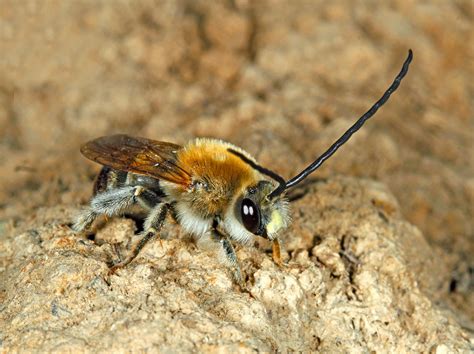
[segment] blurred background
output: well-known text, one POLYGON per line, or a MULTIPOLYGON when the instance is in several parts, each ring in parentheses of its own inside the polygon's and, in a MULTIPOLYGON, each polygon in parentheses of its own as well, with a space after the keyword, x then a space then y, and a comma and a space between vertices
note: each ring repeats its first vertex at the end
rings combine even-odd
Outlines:
POLYGON ((9 226, 17 227, 34 218, 37 208, 54 205, 75 206, 88 202, 93 178, 99 167, 83 158, 79 152, 80 145, 91 138, 119 132, 182 144, 197 136, 217 137, 232 142, 253 154, 264 165, 289 178, 321 153, 381 96, 400 69, 410 47, 414 50, 414 61, 407 77, 393 97, 370 122, 318 172, 318 177, 330 177, 338 174, 378 180, 389 186, 407 219, 420 228, 446 270, 442 284, 443 299, 466 321, 474 317, 474 224, 473 15, 473 1, 315 1, 243 0, 202 1, 184 0, 156 1, 113 1, 69 0, 32 1, 0 0, 0 234, 9 226))

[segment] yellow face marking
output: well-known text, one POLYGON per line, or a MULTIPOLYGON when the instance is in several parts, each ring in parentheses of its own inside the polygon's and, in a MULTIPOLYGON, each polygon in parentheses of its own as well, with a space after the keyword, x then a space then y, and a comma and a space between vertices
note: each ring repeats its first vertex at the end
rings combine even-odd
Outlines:
POLYGON ((282 216, 280 212, 276 210, 274 210, 271 215, 270 220, 266 228, 267 229, 267 233, 270 234, 277 232, 280 228, 282 228, 284 223, 283 220, 282 216))

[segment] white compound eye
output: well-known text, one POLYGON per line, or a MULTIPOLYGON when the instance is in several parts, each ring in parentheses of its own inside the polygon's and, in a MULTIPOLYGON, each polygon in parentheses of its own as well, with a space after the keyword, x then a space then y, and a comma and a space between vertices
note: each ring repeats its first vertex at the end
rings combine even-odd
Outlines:
POLYGON ((258 235, 260 232, 261 221, 260 212, 258 208, 254 202, 248 198, 244 198, 241 205, 241 216, 243 224, 248 231, 254 234, 258 235))

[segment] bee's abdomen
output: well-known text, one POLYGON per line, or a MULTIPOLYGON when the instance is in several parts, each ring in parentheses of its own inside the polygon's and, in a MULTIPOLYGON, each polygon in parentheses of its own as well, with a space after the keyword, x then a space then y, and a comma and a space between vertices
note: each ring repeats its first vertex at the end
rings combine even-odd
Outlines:
POLYGON ((116 187, 124 184, 126 180, 127 176, 127 172, 119 171, 113 169, 107 166, 103 166, 101 170, 97 176, 93 188, 93 195, 101 193, 108 189, 116 187))
POLYGON ((110 173, 111 169, 110 167, 104 166, 96 177, 93 188, 93 194, 94 196, 99 193, 100 193, 106 190, 107 186, 108 174, 110 173))

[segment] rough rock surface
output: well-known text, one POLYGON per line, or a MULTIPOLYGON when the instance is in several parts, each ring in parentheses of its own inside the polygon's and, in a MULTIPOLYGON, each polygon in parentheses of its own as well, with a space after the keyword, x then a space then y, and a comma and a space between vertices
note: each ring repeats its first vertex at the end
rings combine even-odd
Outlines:
POLYGON ((171 352, 199 350, 210 351, 433 352, 467 352, 474 347, 474 190, 472 48, 473 10, 471 1, 428 3, 394 0, 381 3, 340 1, 147 1, 4 1, 0 13, 0 310, 0 348, 4 351, 121 351, 149 349, 171 352), (123 218, 104 223, 92 240, 79 238, 68 227, 72 217, 89 198, 92 180, 99 167, 82 159, 77 149, 82 142, 100 135, 123 132, 182 144, 194 136, 212 136, 233 142, 254 154, 262 164, 290 177, 322 151, 379 97, 397 72, 410 46, 416 57, 407 79, 388 105, 318 172, 317 178, 304 186, 292 206, 293 223, 283 236, 287 264, 280 270, 271 260, 268 244, 259 241, 254 248, 239 247, 238 256, 247 280, 247 292, 234 286, 226 269, 208 252, 201 250, 171 221, 162 233, 163 241, 150 243, 132 265, 109 277, 106 265, 125 255, 136 238, 134 221, 123 218))
POLYGON ((203 252, 181 238, 176 225, 170 225, 163 233, 165 240, 151 244, 131 266, 110 277, 106 264, 125 251, 124 247, 133 236, 134 224, 131 220, 115 219, 98 232, 95 241, 80 239, 58 220, 57 215, 70 213, 59 208, 43 208, 37 216, 44 225, 20 234, 2 244, 9 263, 5 276, 6 292, 0 320, 7 325, 2 334, 5 348, 50 351, 149 349, 159 347, 162 351, 205 350, 321 351, 383 351, 389 348, 395 352, 439 350, 444 347, 460 351, 469 349, 469 336, 460 327, 452 313, 439 307, 431 297, 441 285, 432 275, 443 271, 419 230, 402 219, 395 198, 381 185, 371 181, 346 178, 336 178, 313 183, 306 196, 295 202, 295 225, 287 234, 287 265, 280 269, 271 261, 263 244, 256 248, 241 248, 238 252, 248 284, 248 291, 241 291, 233 284, 229 275, 210 253, 203 252))

